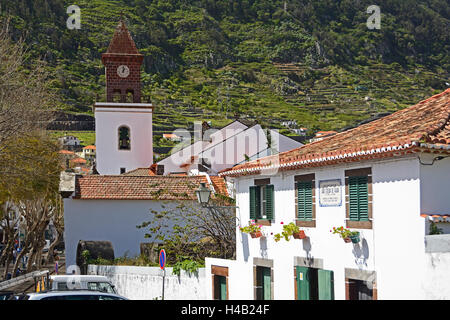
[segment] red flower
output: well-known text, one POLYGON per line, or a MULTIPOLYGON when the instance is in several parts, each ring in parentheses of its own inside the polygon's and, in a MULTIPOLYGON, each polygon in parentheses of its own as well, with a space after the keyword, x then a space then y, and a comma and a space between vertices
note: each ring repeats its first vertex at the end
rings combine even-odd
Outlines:
POLYGON ((284 224, 282 221, 280 224, 284 224))

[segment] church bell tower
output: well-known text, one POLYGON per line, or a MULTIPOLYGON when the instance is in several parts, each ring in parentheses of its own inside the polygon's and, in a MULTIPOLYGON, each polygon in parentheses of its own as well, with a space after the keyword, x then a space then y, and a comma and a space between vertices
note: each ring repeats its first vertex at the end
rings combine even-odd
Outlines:
POLYGON ((116 29, 115 33, 106 53, 102 54, 102 61, 105 66, 106 80, 106 86, 107 102, 126 102, 141 103, 141 79, 140 72, 143 59, 143 55, 139 53, 133 40, 123 21, 120 22, 116 29))
POLYGON ((125 23, 122 19, 118 25, 106 53, 102 54, 102 62, 105 66, 106 82, 106 102, 96 102, 94 108, 96 127, 96 140, 97 154, 96 169, 102 175, 112 175, 121 174, 137 168, 149 168, 153 163, 152 124, 153 106, 148 103, 141 103, 141 67, 144 56, 139 53, 130 33, 127 28, 125 23))

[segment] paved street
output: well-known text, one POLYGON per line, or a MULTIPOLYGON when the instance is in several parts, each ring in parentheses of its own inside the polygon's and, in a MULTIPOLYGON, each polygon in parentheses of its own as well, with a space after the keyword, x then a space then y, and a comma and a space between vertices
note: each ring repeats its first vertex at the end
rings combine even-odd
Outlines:
MULTIPOLYGON (((33 279, 23 283, 3 290, 6 291, 12 291, 16 293, 29 293, 34 292, 34 283, 33 279)), ((58 270, 58 274, 65 274, 65 256, 60 254, 59 266, 58 270)), ((45 265, 39 270, 49 270, 51 275, 56 273, 55 272, 55 264, 54 263, 46 265, 45 265)), ((4 267, 0 267, 0 274, 3 274, 4 270, 4 267)), ((12 269, 12 263, 9 270, 11 271, 12 269)))

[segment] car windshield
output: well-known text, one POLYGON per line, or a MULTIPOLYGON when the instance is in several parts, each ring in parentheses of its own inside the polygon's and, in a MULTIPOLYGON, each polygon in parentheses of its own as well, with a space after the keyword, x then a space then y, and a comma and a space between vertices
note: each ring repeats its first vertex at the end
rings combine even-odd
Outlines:
POLYGON ((97 291, 111 293, 116 293, 114 289, 109 282, 88 282, 88 286, 87 284, 88 290, 92 290, 97 291))
POLYGON ((51 296, 42 298, 41 300, 125 300, 122 298, 113 296, 93 295, 59 295, 55 296, 51 296))

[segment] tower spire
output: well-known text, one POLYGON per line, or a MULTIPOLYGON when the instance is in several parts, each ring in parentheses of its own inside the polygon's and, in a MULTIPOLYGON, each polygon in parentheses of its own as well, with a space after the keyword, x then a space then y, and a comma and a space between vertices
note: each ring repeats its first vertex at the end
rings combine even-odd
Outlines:
POLYGON ((135 43, 123 19, 123 14, 121 11, 121 19, 116 28, 112 39, 106 53, 102 54, 102 61, 106 68, 106 76, 107 102, 114 102, 119 99, 119 102, 126 102, 141 103, 141 97, 140 71, 143 60, 143 55, 139 53, 135 43))

